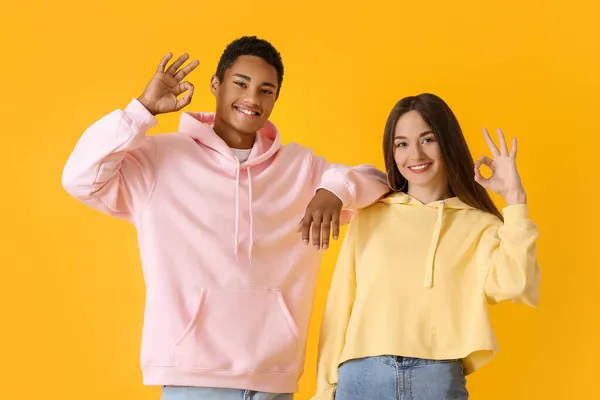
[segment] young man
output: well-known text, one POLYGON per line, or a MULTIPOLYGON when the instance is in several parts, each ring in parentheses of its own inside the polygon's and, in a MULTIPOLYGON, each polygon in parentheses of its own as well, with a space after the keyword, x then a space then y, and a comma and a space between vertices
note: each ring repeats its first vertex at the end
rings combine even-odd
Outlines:
POLYGON ((216 98, 216 113, 182 113, 178 133, 153 136, 144 135, 156 122, 155 115, 180 110, 191 102, 194 86, 182 80, 199 64, 195 61, 182 68, 188 56, 184 55, 167 68, 171 55, 165 56, 143 94, 122 110, 113 111, 89 127, 78 142, 64 169, 63 186, 72 196, 95 209, 131 221, 137 228, 147 293, 141 352, 141 363, 145 384, 163 386, 163 399, 291 399, 303 369, 305 345, 322 248, 327 248, 331 228, 336 239, 341 219, 347 221, 340 211, 361 208, 376 201, 389 190, 385 177, 372 167, 352 168, 330 164, 299 144, 282 145, 276 127, 268 120, 282 85, 283 65, 279 54, 270 43, 252 36, 233 41, 224 51, 210 86, 216 98), (313 246, 306 246, 311 235, 313 246))

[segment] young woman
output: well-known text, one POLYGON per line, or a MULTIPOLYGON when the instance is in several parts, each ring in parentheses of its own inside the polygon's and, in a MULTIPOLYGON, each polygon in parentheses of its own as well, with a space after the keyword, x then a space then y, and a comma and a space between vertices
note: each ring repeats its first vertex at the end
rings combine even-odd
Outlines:
POLYGON ((516 167, 517 142, 513 139, 510 151, 502 132, 498 129, 499 149, 485 129, 483 132, 494 158, 482 157, 474 164, 457 119, 444 101, 431 93, 403 99, 394 106, 385 127, 384 152, 391 194, 378 203, 357 213, 350 224, 334 274, 322 326, 316 399, 357 400, 433 400, 468 399, 465 376, 478 369, 492 358, 497 348, 486 305, 508 300, 534 306, 538 304, 540 274, 536 253, 537 226, 528 218, 527 198, 516 167), (507 203, 502 215, 490 199, 486 188, 501 195, 507 203), (491 178, 482 177, 479 167, 485 164, 492 170, 491 178))

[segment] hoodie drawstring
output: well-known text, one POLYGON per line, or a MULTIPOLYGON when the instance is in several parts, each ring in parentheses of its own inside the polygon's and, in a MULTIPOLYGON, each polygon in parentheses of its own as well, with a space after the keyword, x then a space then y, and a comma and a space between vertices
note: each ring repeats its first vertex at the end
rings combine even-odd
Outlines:
POLYGON ((234 252, 236 257, 236 261, 239 262, 238 253, 238 247, 239 225, 239 183, 240 169, 240 165, 239 160, 236 159, 236 208, 235 223, 235 227, 234 252))
POLYGON ((438 210, 437 217, 432 239, 427 257, 426 266, 425 287, 430 288, 434 286, 434 280, 433 282, 434 272, 434 263, 435 255, 437 248, 441 231, 443 219, 443 213, 445 204, 443 201, 439 203, 437 210, 438 210))
MULTIPOLYGON (((240 209, 239 202, 239 195, 240 165, 239 160, 236 159, 236 204, 235 229, 235 235, 234 252, 236 257, 236 261, 239 262, 238 248, 239 242, 239 219, 240 215, 239 213, 240 209)), ((250 166, 247 170, 249 190, 249 202, 250 224, 250 243, 249 247, 248 256, 250 265, 252 261, 253 237, 253 226, 252 203, 252 186, 250 166)))
POLYGON ((250 240, 248 256, 250 264, 251 266, 252 262, 252 258, 253 240, 253 223, 252 200, 252 182, 250 170, 250 166, 247 169, 248 178, 249 192, 249 204, 250 226, 250 240))

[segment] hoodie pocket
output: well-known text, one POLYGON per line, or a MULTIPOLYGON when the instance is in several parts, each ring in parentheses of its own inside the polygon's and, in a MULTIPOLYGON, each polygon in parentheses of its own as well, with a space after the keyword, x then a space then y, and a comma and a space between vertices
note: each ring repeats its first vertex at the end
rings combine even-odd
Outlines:
POLYGON ((218 289, 202 289, 195 314, 175 345, 174 354, 176 364, 180 367, 214 370, 231 370, 297 372, 299 343, 298 332, 280 291, 273 289, 236 289, 220 288, 218 289))

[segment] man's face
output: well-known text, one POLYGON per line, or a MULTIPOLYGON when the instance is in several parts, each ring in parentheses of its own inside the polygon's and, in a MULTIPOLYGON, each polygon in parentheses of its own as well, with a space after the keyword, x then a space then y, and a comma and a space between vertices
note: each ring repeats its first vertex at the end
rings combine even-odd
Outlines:
POLYGON ((221 83, 215 75, 211 81, 211 91, 216 97, 216 114, 218 119, 242 134, 254 134, 265 125, 272 111, 277 99, 278 77, 276 69, 260 57, 243 55, 239 57, 233 65, 225 71, 224 76, 221 83))

